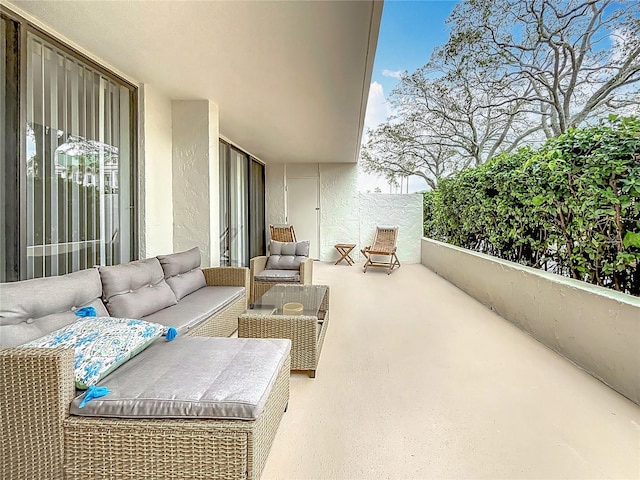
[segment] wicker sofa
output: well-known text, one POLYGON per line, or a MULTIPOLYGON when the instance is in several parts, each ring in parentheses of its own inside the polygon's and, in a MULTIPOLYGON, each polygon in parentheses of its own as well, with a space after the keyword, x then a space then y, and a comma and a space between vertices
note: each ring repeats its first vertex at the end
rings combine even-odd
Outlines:
MULTIPOLYGON (((81 392, 76 390, 74 376, 74 351, 70 349, 28 348, 19 345, 74 321, 77 306, 93 306, 99 315, 128 308, 130 313, 148 307, 147 288, 155 300, 165 295, 164 284, 141 286, 138 295, 134 283, 144 282, 150 266, 157 273, 157 263, 167 259, 157 258, 134 262, 102 271, 90 269, 63 276, 0 284, 0 426, 1 433, 0 474, 2 480, 45 479, 258 479, 289 397, 290 343, 286 340, 261 340, 211 337, 229 335, 236 329, 238 316, 246 307, 249 281, 247 268, 210 268, 201 270, 207 284, 144 318, 157 323, 177 322, 178 338, 169 343, 159 339, 101 381, 113 391, 107 397, 90 401, 92 411, 83 413, 76 409, 81 392), (202 395, 205 414, 198 410, 156 415, 154 408, 166 408, 184 390, 215 393, 202 395), (252 394, 256 407, 250 414, 238 416, 229 405, 235 402, 245 407, 243 400, 218 394, 219 378, 224 376, 237 391, 256 390, 252 394), (150 385, 167 384, 167 392, 154 399, 164 401, 141 407, 135 393, 129 392, 146 378, 150 385), (204 313, 205 292, 215 286, 224 289, 212 295, 216 306, 209 315, 204 313), (120 400, 130 407, 132 414, 106 413, 120 400), (160 375, 156 369, 167 364, 173 365, 172 371, 160 375), (122 275, 131 284, 128 292, 122 290, 122 275), (109 286, 110 273, 121 279, 109 286), (216 413, 207 410, 212 404, 219 404, 216 413), (109 295, 114 288, 121 295, 109 295)), ((165 277, 176 276, 178 293, 194 281, 186 273, 194 271, 189 261, 183 262, 192 253, 179 258, 189 271, 165 277)))

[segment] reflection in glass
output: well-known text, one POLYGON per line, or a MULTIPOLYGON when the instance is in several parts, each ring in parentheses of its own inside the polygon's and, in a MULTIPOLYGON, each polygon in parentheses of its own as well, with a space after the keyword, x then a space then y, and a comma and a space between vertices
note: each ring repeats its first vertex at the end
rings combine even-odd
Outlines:
POLYGON ((28 34, 27 101, 27 274, 29 278, 62 274, 99 264, 108 265, 130 260, 131 254, 128 240, 130 229, 130 147, 129 90, 34 35, 28 34))

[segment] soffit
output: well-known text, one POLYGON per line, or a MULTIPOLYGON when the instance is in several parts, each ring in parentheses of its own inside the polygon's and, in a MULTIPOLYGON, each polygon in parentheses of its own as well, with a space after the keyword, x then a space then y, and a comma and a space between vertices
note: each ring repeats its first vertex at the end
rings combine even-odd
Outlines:
POLYGON ((10 2, 21 10, 135 81, 152 85, 172 99, 209 99, 219 106, 220 134, 266 162, 353 162, 357 160, 383 3, 375 1, 308 1, 296 2, 274 1, 133 1, 123 2, 101 1, 28 1, 10 2))

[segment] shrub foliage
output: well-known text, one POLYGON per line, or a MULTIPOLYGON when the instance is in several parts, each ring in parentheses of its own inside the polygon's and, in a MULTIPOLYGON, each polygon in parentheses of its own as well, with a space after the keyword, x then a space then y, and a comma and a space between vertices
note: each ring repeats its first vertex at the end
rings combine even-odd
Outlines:
POLYGON ((523 148, 514 153, 498 155, 482 166, 464 170, 451 177, 440 180, 438 188, 424 194, 424 234, 431 238, 505 259, 635 295, 640 295, 640 150, 640 119, 611 116, 608 121, 597 126, 581 129, 571 129, 561 136, 551 139, 539 149, 523 148))

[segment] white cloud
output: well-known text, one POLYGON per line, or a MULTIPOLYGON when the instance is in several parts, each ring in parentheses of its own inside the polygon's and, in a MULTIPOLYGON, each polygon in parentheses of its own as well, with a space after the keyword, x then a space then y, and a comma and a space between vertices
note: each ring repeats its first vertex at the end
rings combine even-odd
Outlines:
POLYGON ((385 97, 382 85, 374 81, 370 87, 365 118, 365 127, 372 129, 385 122, 391 114, 391 109, 385 97))
POLYGON ((397 79, 401 79, 402 73, 404 73, 400 70, 396 71, 391 71, 387 69, 385 69, 382 71, 382 75, 388 77, 396 78, 397 79))

